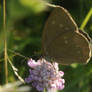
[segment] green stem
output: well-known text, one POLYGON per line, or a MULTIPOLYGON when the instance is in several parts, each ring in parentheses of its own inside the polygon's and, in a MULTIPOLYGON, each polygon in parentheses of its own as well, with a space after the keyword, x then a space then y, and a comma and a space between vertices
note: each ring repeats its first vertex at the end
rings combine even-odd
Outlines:
POLYGON ((43 92, 46 92, 46 88, 45 87, 43 92))
POLYGON ((92 15, 92 8, 91 8, 85 18, 83 22, 80 27, 81 30, 83 30, 87 24, 92 15))
POLYGON ((8 70, 7 57, 7 39, 6 41, 7 37, 6 26, 6 0, 3 0, 3 25, 4 37, 4 57, 5 65, 4 63, 5 71, 5 82, 8 83, 8 70))

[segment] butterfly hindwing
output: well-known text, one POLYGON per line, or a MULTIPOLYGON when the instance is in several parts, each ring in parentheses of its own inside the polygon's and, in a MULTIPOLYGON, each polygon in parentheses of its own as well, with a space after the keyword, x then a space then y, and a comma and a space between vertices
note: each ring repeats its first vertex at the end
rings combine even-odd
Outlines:
POLYGON ((84 37, 83 34, 80 33, 76 24, 70 15, 67 10, 62 7, 56 7, 51 14, 48 19, 45 26, 43 33, 43 40, 42 44, 43 44, 42 48, 43 54, 45 57, 51 58, 51 60, 53 60, 59 63, 63 64, 80 63, 86 63, 90 57, 90 49, 88 41, 85 39, 85 35, 84 37))

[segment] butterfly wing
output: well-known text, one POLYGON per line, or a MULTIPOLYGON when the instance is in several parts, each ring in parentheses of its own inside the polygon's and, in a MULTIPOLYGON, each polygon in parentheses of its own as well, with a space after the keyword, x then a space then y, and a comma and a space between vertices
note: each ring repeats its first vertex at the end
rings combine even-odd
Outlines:
POLYGON ((43 33, 43 39, 42 46, 43 44, 42 48, 43 54, 44 56, 53 60, 59 63, 63 64, 80 63, 86 63, 90 57, 90 49, 88 41, 84 38, 86 37, 82 35, 78 30, 78 28, 76 24, 73 20, 71 16, 70 15, 67 10, 66 10, 62 7, 56 7, 51 14, 46 23, 43 33))

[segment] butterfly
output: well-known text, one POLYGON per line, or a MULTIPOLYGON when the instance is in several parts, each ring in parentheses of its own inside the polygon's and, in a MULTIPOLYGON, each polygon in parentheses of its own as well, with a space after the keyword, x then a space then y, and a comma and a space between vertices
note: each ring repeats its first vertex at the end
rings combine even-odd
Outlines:
POLYGON ((42 38, 42 53, 45 59, 52 60, 50 61, 55 61, 59 63, 64 65, 68 65, 74 63, 79 63, 84 64, 88 62, 90 60, 91 56, 91 39, 87 33, 81 30, 80 30, 68 11, 64 8, 60 6, 57 6, 56 8, 55 6, 53 10, 48 18, 43 31, 42 38))

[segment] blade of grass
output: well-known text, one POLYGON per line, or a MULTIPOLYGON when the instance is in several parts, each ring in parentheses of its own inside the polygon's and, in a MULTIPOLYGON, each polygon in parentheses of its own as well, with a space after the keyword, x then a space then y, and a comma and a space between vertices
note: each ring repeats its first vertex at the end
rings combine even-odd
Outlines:
POLYGON ((3 25, 4 37, 4 57, 5 65, 4 63, 5 71, 5 82, 8 83, 8 70, 7 57, 7 39, 6 41, 7 37, 6 24, 6 0, 3 0, 3 25))
POLYGON ((21 77, 20 75, 19 77, 18 70, 13 64, 9 57, 7 57, 8 60, 14 72, 14 73, 22 83, 25 83, 23 79, 21 77))
POLYGON ((23 55, 10 49, 8 49, 8 51, 16 55, 17 56, 19 56, 27 60, 31 59, 30 58, 23 55))
POLYGON ((87 24, 92 15, 92 8, 91 8, 83 21, 80 27, 81 30, 83 30, 87 24))

